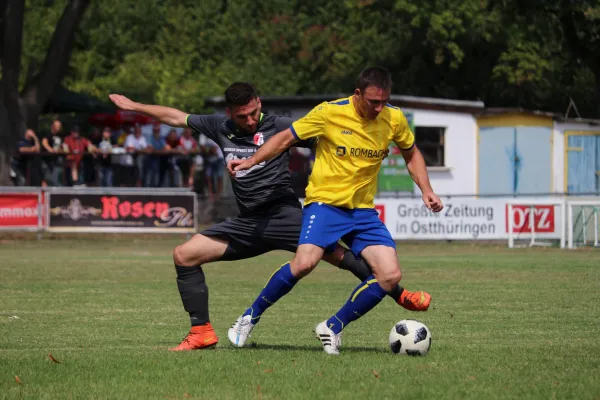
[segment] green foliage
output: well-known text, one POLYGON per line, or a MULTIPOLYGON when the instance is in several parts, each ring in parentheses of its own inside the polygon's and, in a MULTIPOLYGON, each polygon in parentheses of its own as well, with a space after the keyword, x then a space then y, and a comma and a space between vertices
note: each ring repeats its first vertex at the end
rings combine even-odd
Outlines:
MULTIPOLYGON (((83 19, 70 65, 70 71, 64 82, 69 88, 105 99, 110 92, 124 93, 139 101, 171 105, 189 111, 203 111, 203 98, 221 94, 230 81, 241 80, 254 82, 262 94, 285 95, 351 92, 356 75, 369 64, 386 65, 394 73, 395 93, 448 98, 481 99, 491 106, 505 106, 564 111, 571 95, 584 115, 599 117, 600 84, 595 84, 600 78, 600 6, 597 0, 550 2, 542 0, 466 0, 459 2, 448 0, 421 1, 401 0, 286 1, 274 0, 268 2, 216 0, 148 0, 141 2, 106 1, 93 2, 83 19)), ((23 63, 25 72, 36 73, 65 1, 27 0, 23 63)))

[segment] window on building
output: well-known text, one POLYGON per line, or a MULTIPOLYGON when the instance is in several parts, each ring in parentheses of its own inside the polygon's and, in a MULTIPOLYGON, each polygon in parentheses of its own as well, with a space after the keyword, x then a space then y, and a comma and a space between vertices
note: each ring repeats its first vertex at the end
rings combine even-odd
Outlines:
POLYGON ((445 127, 426 127, 420 126, 415 128, 415 136, 416 144, 422 153, 426 163, 426 166, 433 167, 438 167, 445 166, 444 153, 444 139, 445 127))

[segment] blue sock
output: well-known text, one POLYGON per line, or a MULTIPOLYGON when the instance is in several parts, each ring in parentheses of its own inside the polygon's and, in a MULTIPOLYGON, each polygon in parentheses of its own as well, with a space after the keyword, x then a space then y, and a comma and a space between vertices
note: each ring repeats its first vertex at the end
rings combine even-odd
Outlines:
POLYGON ((386 294, 372 274, 367 279, 357 286, 346 303, 337 313, 327 320, 327 325, 334 333, 338 334, 351 322, 356 320, 378 305, 386 294))
POLYGON ((298 279, 292 275, 289 263, 286 263, 277 270, 276 270, 252 305, 243 315, 251 315, 252 317, 253 323, 257 323, 264 311, 289 292, 294 286, 297 283, 298 279))

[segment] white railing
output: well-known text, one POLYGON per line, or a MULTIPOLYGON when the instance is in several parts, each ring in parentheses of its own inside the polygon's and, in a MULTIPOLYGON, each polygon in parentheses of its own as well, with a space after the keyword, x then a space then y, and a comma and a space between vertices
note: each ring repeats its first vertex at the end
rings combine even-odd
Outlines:
POLYGON ((599 247, 599 236, 598 213, 600 209, 600 200, 577 200, 569 201, 567 206, 568 210, 568 248, 573 249, 580 243, 575 241, 575 228, 576 218, 574 214, 574 207, 580 207, 578 219, 580 218, 582 226, 581 233, 581 244, 585 246, 588 244, 588 236, 590 227, 588 225, 589 220, 593 218, 593 240, 592 245, 595 247, 599 247), (586 210, 590 210, 591 214, 590 217, 586 217, 586 210))

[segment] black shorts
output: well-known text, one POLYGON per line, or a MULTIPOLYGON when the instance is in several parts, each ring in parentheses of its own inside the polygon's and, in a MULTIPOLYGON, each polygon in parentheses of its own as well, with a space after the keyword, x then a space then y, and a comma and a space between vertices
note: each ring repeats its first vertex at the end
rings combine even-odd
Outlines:
POLYGON ((296 251, 302 224, 302 209, 300 205, 290 204, 281 204, 271 209, 269 214, 258 214, 254 216, 241 216, 212 226, 199 233, 205 236, 216 237, 226 240, 229 244, 221 260, 237 260, 254 257, 273 250, 286 250, 292 252, 296 251))

